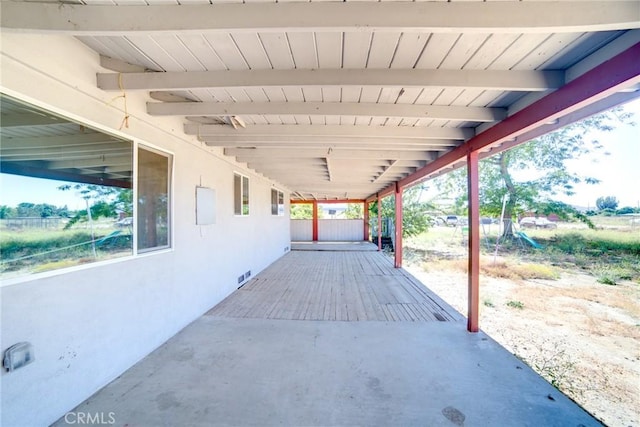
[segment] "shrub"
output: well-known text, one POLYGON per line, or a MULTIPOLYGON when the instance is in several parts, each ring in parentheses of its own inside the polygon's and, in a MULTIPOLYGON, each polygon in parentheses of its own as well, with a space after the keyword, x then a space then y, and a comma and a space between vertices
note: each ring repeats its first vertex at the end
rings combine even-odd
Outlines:
POLYGON ((519 301, 515 301, 511 300, 512 301, 508 301, 506 305, 510 307, 518 309, 522 309, 524 308, 524 304, 523 303, 519 301))

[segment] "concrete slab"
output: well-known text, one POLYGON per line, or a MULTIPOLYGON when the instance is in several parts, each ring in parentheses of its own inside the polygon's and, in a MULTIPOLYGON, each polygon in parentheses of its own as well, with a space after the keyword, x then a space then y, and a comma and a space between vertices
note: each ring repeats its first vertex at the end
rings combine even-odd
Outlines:
MULTIPOLYGON (((483 333, 468 334, 460 322, 341 322, 219 318, 203 316, 73 411, 81 413, 111 415, 117 425, 140 426, 208 426, 212 425, 259 426, 338 426, 355 425, 378 426, 489 426, 587 426, 601 424, 483 333)), ((63 416, 55 425, 67 425, 63 416)), ((76 421, 73 415, 67 421, 76 421)))

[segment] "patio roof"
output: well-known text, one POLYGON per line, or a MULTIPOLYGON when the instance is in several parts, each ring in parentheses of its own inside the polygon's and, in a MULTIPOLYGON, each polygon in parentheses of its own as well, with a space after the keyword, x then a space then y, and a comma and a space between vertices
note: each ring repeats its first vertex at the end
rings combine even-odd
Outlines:
MULTIPOLYGON (((640 1, 604 1, 372 2, 255 2, 231 3, 144 1, 139 2, 87 0, 77 3, 2 2, 2 30, 66 34, 76 38, 101 55, 104 72, 97 74, 97 86, 106 91, 147 94, 147 113, 153 116, 184 116, 184 133, 216 152, 230 156, 292 191, 292 200, 365 199, 400 182, 407 185, 455 163, 475 147, 472 141, 497 125, 561 89, 640 42, 640 1)), ((487 153, 525 141, 542 128, 550 130, 572 111, 547 106, 539 120, 516 140, 510 135, 486 142, 481 148, 487 153)), ((625 90, 618 103, 637 96, 638 72, 584 99, 572 98, 570 89, 561 95, 584 108, 625 90)), ((597 104, 604 110, 610 103, 597 104)))

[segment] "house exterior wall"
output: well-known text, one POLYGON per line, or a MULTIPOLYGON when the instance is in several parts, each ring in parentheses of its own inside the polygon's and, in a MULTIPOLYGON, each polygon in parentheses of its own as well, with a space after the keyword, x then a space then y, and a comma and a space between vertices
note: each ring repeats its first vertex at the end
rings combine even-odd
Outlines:
POLYGON ((182 121, 176 118, 157 119, 146 114, 146 96, 141 93, 127 93, 129 127, 118 131, 125 115, 120 94, 102 92, 96 88, 96 72, 102 71, 97 54, 75 39, 67 36, 42 36, 2 33, 0 86, 3 92, 99 129, 165 150, 173 154, 173 244, 169 250, 37 275, 28 278, 2 282, 0 290, 2 351, 22 340, 34 345, 35 362, 10 373, 3 371, 1 376, 1 425, 48 425, 115 378, 236 289, 238 276, 251 269, 253 276, 284 254, 290 245, 290 217, 271 215, 270 193, 273 183, 214 151, 182 133, 182 121), (216 224, 204 226, 195 225, 195 188, 200 185, 216 189, 216 224), (233 175, 235 171, 250 177, 250 216, 238 217, 233 215, 233 175))

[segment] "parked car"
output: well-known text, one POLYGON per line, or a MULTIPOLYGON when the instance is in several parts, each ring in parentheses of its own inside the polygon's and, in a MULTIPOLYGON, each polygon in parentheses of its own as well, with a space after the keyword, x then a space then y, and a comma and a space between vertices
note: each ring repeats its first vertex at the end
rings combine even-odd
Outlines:
POLYGON ((522 228, 536 228, 555 229, 557 228, 557 224, 551 221, 546 218, 541 217, 537 218, 533 217, 526 217, 521 219, 519 223, 522 228))
POLYGON ((115 225, 118 227, 131 227, 133 224, 133 218, 131 217, 125 217, 116 222, 115 225))
POLYGON ((456 226, 458 223, 458 217, 455 215, 448 215, 446 218, 446 225, 451 226, 456 226))

